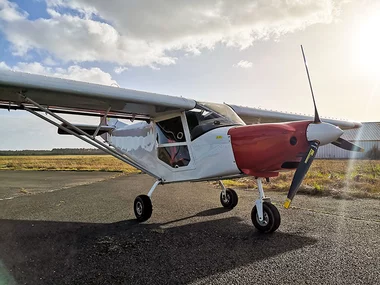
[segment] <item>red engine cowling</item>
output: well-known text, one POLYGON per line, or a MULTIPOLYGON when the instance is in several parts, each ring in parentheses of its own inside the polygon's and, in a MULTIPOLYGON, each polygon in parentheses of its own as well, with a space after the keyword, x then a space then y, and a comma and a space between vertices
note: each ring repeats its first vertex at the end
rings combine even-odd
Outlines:
POLYGON ((299 121, 299 122, 263 124, 235 127, 230 129, 228 133, 231 138, 232 147, 237 165, 242 172, 248 175, 260 177, 270 177, 277 176, 279 171, 293 169, 297 168, 299 162, 304 154, 309 148, 309 144, 307 140, 306 133, 307 128, 311 121, 299 121))

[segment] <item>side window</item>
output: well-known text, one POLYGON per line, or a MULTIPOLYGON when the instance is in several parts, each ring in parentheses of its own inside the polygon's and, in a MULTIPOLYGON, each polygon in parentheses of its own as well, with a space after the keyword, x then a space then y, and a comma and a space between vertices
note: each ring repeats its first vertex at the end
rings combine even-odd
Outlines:
POLYGON ((182 124, 181 117, 178 116, 167 120, 161 121, 156 123, 157 129, 157 139, 159 144, 171 143, 180 142, 184 142, 186 141, 182 124))
POLYGON ((189 153, 188 148, 185 144, 180 146, 160 147, 158 149, 158 158, 167 164, 174 168, 178 168, 180 167, 187 166, 188 165, 190 161, 190 157, 189 153))
POLYGON ((188 148, 186 144, 186 140, 182 123, 181 117, 179 116, 170 119, 158 122, 156 124, 158 147, 157 154, 159 159, 168 165, 174 168, 178 168, 183 167, 188 165, 190 161, 190 156, 188 148), (164 146, 159 146, 164 144, 164 146))

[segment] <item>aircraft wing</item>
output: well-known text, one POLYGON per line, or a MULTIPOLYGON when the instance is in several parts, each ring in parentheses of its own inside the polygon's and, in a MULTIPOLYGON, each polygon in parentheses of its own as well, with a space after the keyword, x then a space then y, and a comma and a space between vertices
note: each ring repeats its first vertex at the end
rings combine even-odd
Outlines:
MULTIPOLYGON (((64 79, 11 71, 9 70, 0 70, 0 108, 7 109, 22 109, 23 105, 32 109, 35 107, 25 101, 26 97, 41 105, 49 107, 50 110, 56 113, 61 113, 98 116, 104 114, 108 109, 108 117, 139 119, 144 120, 185 110, 189 110, 195 107, 197 101, 186 98, 139 91, 111 86, 107 86, 64 79)), ((230 105, 234 110, 247 124, 280 122, 304 120, 313 120, 313 117, 307 116, 233 105, 230 105)), ((323 119, 323 121, 336 125, 343 129, 349 129, 361 127, 361 123, 330 119, 323 119)))
MULTIPOLYGON (((314 120, 314 117, 310 116, 274 111, 256 108, 246 107, 234 105, 229 105, 241 118, 246 124, 270 123, 287 122, 291 121, 310 120, 314 120)), ((341 120, 325 118, 322 118, 322 121, 335 125, 339 127, 344 130, 347 129, 352 129, 361 127, 361 123, 357 122, 353 122, 341 120)))
POLYGON ((21 104, 28 105, 24 98, 26 97, 41 105, 45 106, 57 113, 92 115, 104 114, 109 109, 109 117, 129 118, 140 119, 148 119, 185 110, 189 110, 195 107, 196 101, 185 98, 132 90, 117 87, 94 84, 44 76, 17 72, 6 70, 0 70, 0 108, 9 109, 22 109, 21 104))

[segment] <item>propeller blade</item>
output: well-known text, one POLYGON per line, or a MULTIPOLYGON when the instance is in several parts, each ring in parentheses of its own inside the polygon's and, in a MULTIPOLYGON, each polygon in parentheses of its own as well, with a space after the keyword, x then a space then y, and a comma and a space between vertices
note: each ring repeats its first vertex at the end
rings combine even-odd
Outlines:
POLYGON ((364 152, 364 149, 348 141, 341 138, 338 138, 336 141, 332 142, 332 144, 338 147, 349 151, 364 152))
POLYGON ((289 208, 292 200, 296 194, 307 172, 317 153, 318 148, 320 143, 316 141, 314 141, 310 143, 310 147, 309 149, 302 159, 295 173, 288 193, 287 198, 284 204, 284 208, 289 208))
POLYGON ((306 59, 303 48, 302 44, 301 46, 302 54, 303 55, 304 63, 308 78, 310 88, 314 105, 315 112, 314 119, 314 123, 320 123, 321 121, 319 117, 314 96, 312 85, 309 73, 307 64, 306 59))

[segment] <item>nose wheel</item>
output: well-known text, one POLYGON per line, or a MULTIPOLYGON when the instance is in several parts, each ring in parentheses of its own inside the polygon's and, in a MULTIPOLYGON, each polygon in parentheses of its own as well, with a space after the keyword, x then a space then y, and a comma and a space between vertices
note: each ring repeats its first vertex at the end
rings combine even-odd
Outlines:
POLYGON ((251 218, 252 222, 256 229, 264 233, 271 233, 277 230, 280 225, 281 221, 280 213, 276 207, 270 202, 270 198, 266 197, 264 191, 262 183, 261 178, 256 178, 257 186, 258 184, 259 199, 255 201, 255 205, 251 212, 251 218))
POLYGON ((264 233, 270 233, 276 231, 280 225, 281 221, 281 217, 279 212, 278 210, 272 203, 268 202, 263 202, 263 219, 261 220, 260 221, 256 205, 253 208, 251 214, 251 219, 254 226, 260 231, 264 233))

